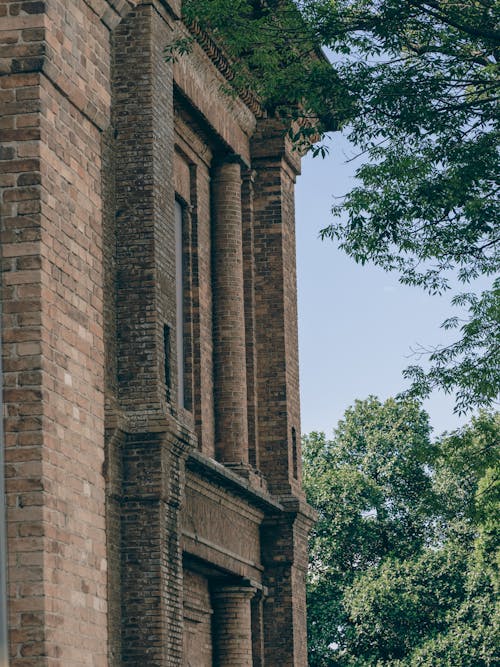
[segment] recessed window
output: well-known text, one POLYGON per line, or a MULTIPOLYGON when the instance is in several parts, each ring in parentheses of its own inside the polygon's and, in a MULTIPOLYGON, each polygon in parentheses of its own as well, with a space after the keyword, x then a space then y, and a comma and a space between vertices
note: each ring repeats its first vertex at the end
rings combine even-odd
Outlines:
POLYGON ((184 372, 185 359, 184 346, 184 299, 185 281, 183 265, 183 220, 184 218, 182 205, 176 199, 175 206, 175 238, 176 280, 176 346, 177 368, 177 402, 180 407, 185 407, 184 372))
POLYGON ((170 327, 165 324, 163 328, 163 337, 164 359, 164 372, 165 382, 166 398, 169 403, 171 399, 172 381, 171 356, 171 334, 170 327))
POLYGON ((293 426, 291 430, 292 440, 292 453, 293 473, 293 477, 298 480, 298 456, 297 437, 296 430, 293 426))

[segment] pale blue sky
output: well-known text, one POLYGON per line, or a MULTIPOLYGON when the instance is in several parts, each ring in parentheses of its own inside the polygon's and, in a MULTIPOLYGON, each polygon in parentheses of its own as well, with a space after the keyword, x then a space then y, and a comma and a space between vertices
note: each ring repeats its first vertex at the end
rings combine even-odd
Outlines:
MULTIPOLYGON (((336 135, 330 144, 330 154, 326 159, 304 157, 302 175, 298 179, 296 195, 298 291, 302 421, 302 433, 321 429, 329 435, 346 408, 357 398, 365 398, 371 393, 383 399, 394 395, 406 386, 401 371, 416 360, 411 358, 411 347, 419 344, 434 345, 452 340, 456 335, 445 332, 439 328, 443 320, 451 314, 450 297, 428 296, 423 290, 400 285, 395 274, 389 274, 371 266, 359 266, 337 249, 333 241, 320 241, 318 231, 330 223, 333 196, 345 193, 353 183, 354 165, 345 163, 354 153, 345 140, 336 135)), ((466 420, 453 414, 453 399, 436 393, 425 404, 436 434, 455 428, 466 420)))

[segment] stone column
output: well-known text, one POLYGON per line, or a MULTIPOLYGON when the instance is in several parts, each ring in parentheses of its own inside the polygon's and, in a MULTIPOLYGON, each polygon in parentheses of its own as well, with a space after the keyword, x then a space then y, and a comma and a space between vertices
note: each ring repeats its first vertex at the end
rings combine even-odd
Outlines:
POLYGON ((220 586, 212 592, 212 602, 214 610, 213 641, 216 667, 252 667, 253 663, 252 654, 251 607, 251 600, 255 592, 254 588, 246 586, 220 586))
POLYGON ((214 364, 215 442, 216 457, 222 462, 237 467, 248 467, 248 438, 244 298, 242 235, 241 182, 241 165, 233 161, 226 161, 215 165, 212 182, 213 220, 213 238, 214 364))

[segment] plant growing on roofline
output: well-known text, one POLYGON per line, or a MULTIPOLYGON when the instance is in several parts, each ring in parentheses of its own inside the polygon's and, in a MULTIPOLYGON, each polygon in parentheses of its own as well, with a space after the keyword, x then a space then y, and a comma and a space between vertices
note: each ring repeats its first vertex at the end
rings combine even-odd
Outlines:
MULTIPOLYGON (((184 0, 184 14, 189 21, 196 21, 223 45, 234 65, 234 87, 252 87, 267 112, 300 122, 291 135, 300 147, 311 139, 312 132, 323 137, 332 128, 343 131, 366 159, 356 173, 359 183, 333 208, 334 222, 321 232, 322 237, 334 239, 358 263, 372 262, 385 269, 398 271, 402 283, 420 286, 433 294, 450 290, 452 276, 464 285, 480 276, 492 276, 491 288, 479 295, 467 292, 455 296, 452 303, 469 311, 466 319, 450 318, 442 326, 459 329, 461 337, 450 347, 419 351, 430 356, 431 367, 428 372, 415 365, 405 371, 413 382, 412 393, 425 397, 434 388, 457 393, 457 412, 494 403, 500 391, 500 280, 494 278, 499 268, 500 205, 499 104, 500 3, 496 0, 253 0, 184 0), (332 52, 332 64, 318 56, 318 44, 332 52)), ((322 142, 313 149, 319 154, 325 154, 322 142)))

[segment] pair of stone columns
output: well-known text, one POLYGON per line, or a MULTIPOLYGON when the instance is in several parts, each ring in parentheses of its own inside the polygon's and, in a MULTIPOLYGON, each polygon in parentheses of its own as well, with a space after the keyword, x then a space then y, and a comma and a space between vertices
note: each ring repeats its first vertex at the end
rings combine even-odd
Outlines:
POLYGON ((215 164, 212 181, 213 223, 213 305, 214 323, 213 330, 214 360, 215 438, 216 459, 234 468, 248 468, 249 461, 248 454, 247 392, 244 293, 242 232, 241 169, 239 162, 229 160, 215 164))

